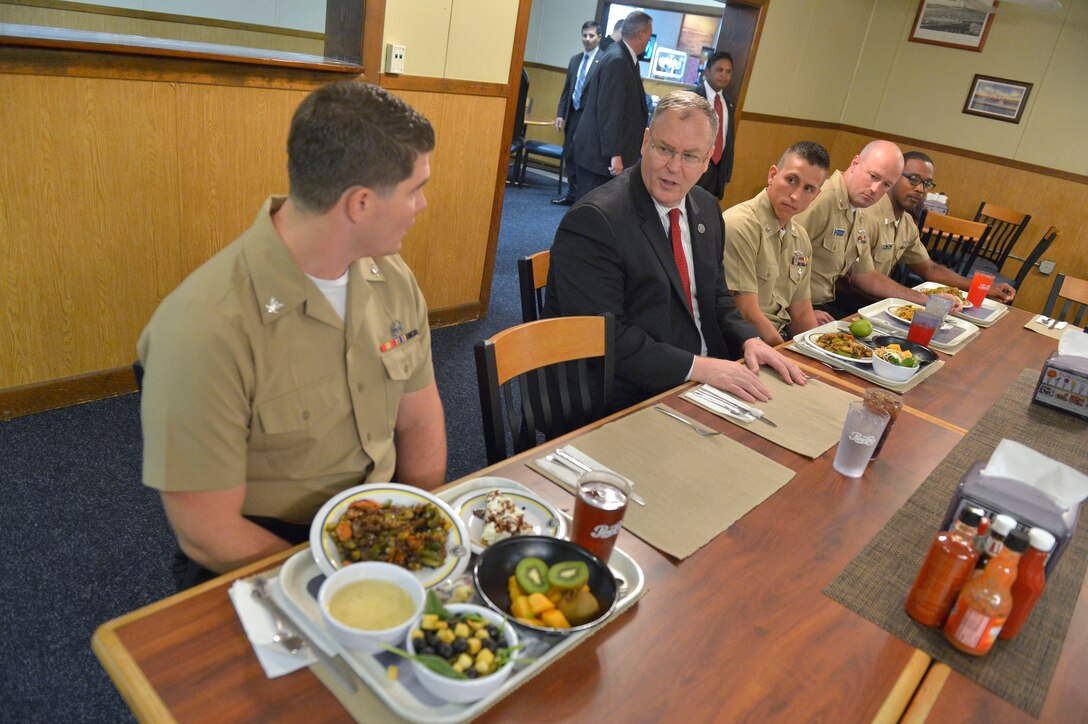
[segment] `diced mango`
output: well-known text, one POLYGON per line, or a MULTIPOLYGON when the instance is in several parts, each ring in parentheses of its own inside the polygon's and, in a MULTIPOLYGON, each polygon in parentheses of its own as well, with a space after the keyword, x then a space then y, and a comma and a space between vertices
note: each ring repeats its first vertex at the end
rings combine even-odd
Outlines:
POLYGON ((511 613, 517 618, 529 618, 533 617, 533 613, 531 609, 528 596, 523 595, 514 598, 511 607, 511 613))
POLYGON ((438 628, 439 618, 437 614, 425 614, 422 618, 420 626, 422 630, 435 630, 438 628))
POLYGON ((443 642, 452 644, 456 637, 453 631, 448 628, 440 630, 437 634, 437 638, 443 642))
POLYGON ((554 609, 542 612, 540 616, 546 626, 563 629, 571 627, 563 613, 558 609, 554 609))
POLYGON ((517 582, 516 576, 510 576, 508 579, 508 590, 511 601, 515 600, 519 596, 525 595, 517 582))
POLYGON ((399 671, 397 665, 391 665, 387 667, 386 674, 387 680, 392 681, 397 680, 399 671))
POLYGON ((473 665, 473 658, 467 653, 461 653, 455 662, 455 666, 460 664, 461 670, 466 669, 473 665))
POLYGON ((468 648, 466 653, 474 655, 481 649, 482 643, 479 639, 475 638, 471 638, 467 640, 468 648))
POLYGON ((411 630, 410 639, 415 640, 424 638, 424 634, 422 630, 418 628, 411 630))
POLYGON ((544 594, 534 593, 528 597, 530 608, 533 614, 539 614, 545 611, 555 608, 555 604, 546 597, 544 594))
POLYGON ((553 587, 545 594, 549 601, 551 601, 553 605, 557 605, 562 596, 564 592, 560 589, 553 587))
POLYGON ((475 660, 477 663, 483 661, 489 663, 494 660, 494 654, 491 650, 484 648, 479 651, 476 655, 475 660))
POLYGON ((542 626, 544 625, 542 620, 538 618, 532 617, 517 617, 516 620, 521 623, 532 626, 542 626))
POLYGON ((473 637, 480 640, 489 639, 490 635, 486 629, 483 628, 478 630, 473 633, 473 637))
POLYGON ((903 350, 901 353, 901 357, 906 358, 910 358, 913 356, 911 351, 909 350, 903 350))
POLYGON ((453 632, 454 636, 460 638, 468 638, 470 634, 470 630, 468 625, 463 622, 460 622, 455 625, 453 632))

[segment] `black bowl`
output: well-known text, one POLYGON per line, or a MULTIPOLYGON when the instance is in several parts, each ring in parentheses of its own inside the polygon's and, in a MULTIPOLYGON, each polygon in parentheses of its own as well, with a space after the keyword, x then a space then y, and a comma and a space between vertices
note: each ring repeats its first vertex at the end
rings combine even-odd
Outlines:
POLYGON ((916 359, 918 359, 920 366, 925 366, 937 360, 938 358, 937 354, 930 348, 909 340, 905 337, 890 335, 876 335, 870 339, 879 347, 888 346, 892 344, 898 344, 902 350, 909 350, 916 359))
POLYGON ((525 630, 548 634, 563 635, 591 628, 609 616, 616 606, 618 590, 615 577, 601 560, 584 549, 566 540, 543 536, 517 536, 489 545, 478 558, 473 571, 475 586, 488 606, 525 630), (562 629, 524 624, 515 620, 510 613, 511 602, 508 590, 508 578, 514 575, 518 562, 527 557, 537 557, 549 565, 571 561, 585 561, 589 570, 588 587, 600 604, 601 610, 595 620, 567 629, 562 629))

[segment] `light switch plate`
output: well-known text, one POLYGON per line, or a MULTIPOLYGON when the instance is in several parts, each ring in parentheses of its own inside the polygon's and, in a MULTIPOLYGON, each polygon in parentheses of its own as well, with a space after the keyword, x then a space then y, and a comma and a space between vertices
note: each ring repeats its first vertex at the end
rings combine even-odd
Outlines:
POLYGON ((405 67, 405 47, 400 45, 391 44, 387 44, 386 55, 385 72, 392 74, 403 74, 405 67))

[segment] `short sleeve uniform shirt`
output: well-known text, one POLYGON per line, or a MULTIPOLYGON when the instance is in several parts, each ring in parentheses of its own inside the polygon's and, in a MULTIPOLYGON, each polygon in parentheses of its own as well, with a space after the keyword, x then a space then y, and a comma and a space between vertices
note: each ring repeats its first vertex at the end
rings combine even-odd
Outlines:
POLYGON ((850 206, 844 178, 840 171, 836 171, 823 185, 820 193, 806 211, 794 218, 794 223, 803 227, 807 232, 813 248, 812 263, 811 295, 814 306, 834 301, 836 281, 851 272, 864 273, 874 270, 869 238, 875 231, 866 209, 854 209, 850 206))
POLYGON ((788 311, 789 304, 809 299, 811 295, 809 278, 812 249, 808 236, 803 228, 791 222, 782 234, 767 192, 765 188, 757 197, 727 209, 723 215, 726 226, 724 264, 727 285, 732 292, 757 294, 760 310, 780 331, 791 321, 788 311))
POLYGON ((141 412, 144 435, 144 484, 163 491, 213 491, 247 485, 243 513, 298 523, 307 523, 326 500, 346 487, 364 482, 392 480, 395 468, 394 429, 401 394, 422 389, 434 381, 425 301, 409 268, 397 255, 356 260, 349 268, 346 317, 343 321, 316 286, 300 271, 270 219, 285 199, 274 197, 264 205, 251 228, 197 270, 163 301, 141 336, 137 349, 145 370, 141 412))
POLYGON ((871 215, 878 230, 872 237, 871 246, 874 268, 882 274, 890 275, 900 260, 909 265, 922 263, 930 259, 926 249, 920 238, 919 228, 910 214, 904 213, 898 222, 895 221, 893 209, 890 198, 886 195, 872 207, 871 215))

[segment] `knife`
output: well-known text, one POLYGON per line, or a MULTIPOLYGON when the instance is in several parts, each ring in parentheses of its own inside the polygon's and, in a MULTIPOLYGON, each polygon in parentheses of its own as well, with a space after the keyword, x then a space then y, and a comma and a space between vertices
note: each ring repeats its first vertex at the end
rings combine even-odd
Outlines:
POLYGON ((349 691, 354 692, 358 689, 357 674, 344 662, 327 654, 318 646, 294 623, 292 618, 276 603, 267 589, 268 581, 263 578, 256 578, 253 582, 254 597, 258 600, 275 616, 283 621, 285 625, 301 638, 311 652, 349 691))
POLYGON ((743 405, 726 396, 715 388, 704 386, 692 389, 692 394, 696 396, 703 396, 703 399, 726 408, 741 416, 748 415, 777 429, 777 424, 765 417, 763 411, 756 408, 743 405))
MULTIPOLYGON (((592 468, 560 448, 556 448, 552 461, 581 474, 587 472, 593 472, 592 468)), ((646 504, 644 499, 632 490, 628 497, 637 504, 645 507, 646 504)), ((629 481, 633 487, 633 481, 629 481)))

